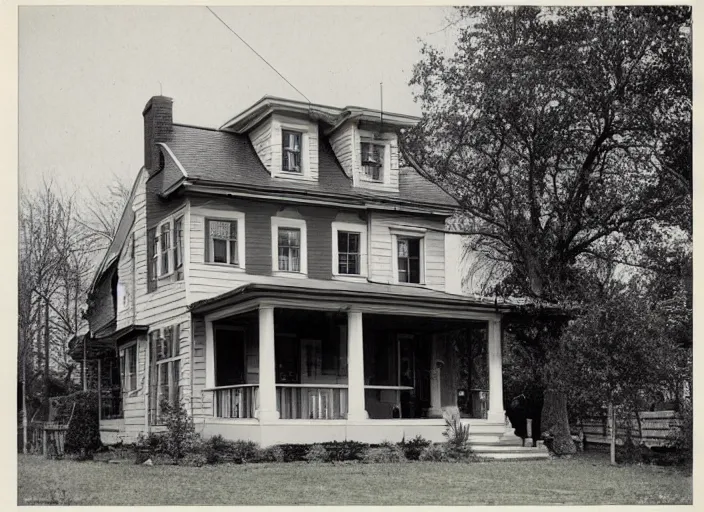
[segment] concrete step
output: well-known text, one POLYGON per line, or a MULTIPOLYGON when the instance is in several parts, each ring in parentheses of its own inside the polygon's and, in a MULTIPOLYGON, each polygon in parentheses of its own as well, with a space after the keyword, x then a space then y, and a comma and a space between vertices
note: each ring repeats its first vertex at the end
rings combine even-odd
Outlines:
POLYGON ((495 445, 490 444, 484 445, 470 445, 473 451, 477 453, 483 452, 484 453, 490 452, 497 453, 547 453, 547 449, 535 447, 526 447, 495 444, 495 445))

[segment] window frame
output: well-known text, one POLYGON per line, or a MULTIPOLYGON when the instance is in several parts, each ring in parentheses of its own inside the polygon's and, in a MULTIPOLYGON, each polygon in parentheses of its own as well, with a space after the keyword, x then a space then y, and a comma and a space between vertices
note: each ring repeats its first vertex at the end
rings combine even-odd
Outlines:
MULTIPOLYGON (((157 282, 168 278, 173 275, 184 271, 185 261, 186 218, 187 220, 186 208, 182 208, 161 220, 154 228, 154 244, 152 260, 147 263, 155 269, 154 275, 150 276, 157 282), (162 247, 162 239, 163 227, 168 225, 168 230, 170 245, 165 251, 162 247), (167 271, 162 273, 162 254, 168 255, 168 267, 167 271), (181 233, 178 237, 175 232, 176 221, 181 221, 181 233), (175 265, 178 258, 179 264, 175 265)), ((149 291, 154 291, 159 287, 155 285, 154 289, 149 291)), ((146 241, 150 244, 150 239, 146 241)))
POLYGON ((360 280, 366 281, 368 276, 368 254, 367 225, 363 223, 343 222, 332 222, 332 275, 334 279, 359 281, 360 280), (339 258, 338 235, 339 231, 353 233, 359 233, 360 237, 360 274, 341 274, 339 271, 339 258))
POLYGON ((386 171, 386 157, 388 149, 391 146, 385 142, 382 142, 362 139, 360 143, 360 162, 361 176, 367 181, 375 183, 385 183, 386 171), (367 164, 365 164, 365 146, 373 146, 381 148, 381 160, 376 167, 379 169, 379 178, 375 179, 369 176, 366 171, 367 164))
POLYGON ((396 284, 411 286, 426 286, 426 271, 425 267, 426 261, 426 229, 411 229, 397 230, 391 229, 392 245, 392 261, 393 283, 396 284), (405 282, 399 280, 398 255, 398 242, 399 238, 404 238, 419 239, 419 283, 405 282))
POLYGON ((271 217, 271 239, 272 243, 271 247, 272 261, 272 275, 279 276, 298 277, 302 278, 307 277, 308 270, 307 251, 307 232, 306 221, 303 219, 299 219, 283 217, 271 217), (300 260, 299 271, 293 271, 279 270, 278 259, 278 254, 279 250, 278 243, 278 234, 279 228, 288 229, 299 229, 301 234, 300 237, 300 260))
POLYGON ((201 218, 203 233, 203 263, 207 265, 220 266, 235 271, 244 271, 246 267, 246 244, 245 213, 238 211, 225 211, 202 208, 195 208, 191 210, 191 216, 195 215, 201 218), (210 261, 212 253, 208 229, 208 221, 226 221, 230 222, 235 221, 237 228, 237 239, 238 265, 227 263, 218 263, 210 261))
POLYGON ((154 395, 149 402, 149 423, 153 426, 158 426, 164 424, 161 418, 160 404, 161 384, 159 378, 163 367, 167 373, 167 379, 170 396, 172 386, 176 385, 175 398, 177 403, 181 404, 183 389, 185 385, 182 381, 181 374, 183 370, 182 363, 184 354, 180 347, 181 341, 181 331, 179 323, 158 327, 150 331, 147 336, 147 349, 150 354, 150 363, 148 383, 149 393, 154 395), (170 356, 158 359, 158 348, 159 340, 163 340, 167 328, 172 334, 171 347, 170 356), (174 382, 173 378, 174 366, 178 360, 178 382, 174 382), (178 353, 174 354, 174 346, 178 347, 178 353), (152 351, 152 341, 157 343, 152 351), (156 338, 152 337, 156 334, 156 338))
POLYGON ((359 130, 359 144, 356 150, 356 157, 358 164, 358 171, 359 181, 369 184, 374 184, 378 186, 389 186, 391 183, 391 148, 393 140, 386 138, 376 138, 373 132, 366 130, 359 130), (383 146, 383 161, 380 172, 380 180, 375 180, 367 176, 364 169, 364 148, 365 144, 373 144, 383 146))
POLYGON ((312 155, 311 150, 316 148, 318 143, 319 131, 316 123, 288 116, 274 114, 271 121, 271 136, 272 156, 270 172, 273 178, 283 180, 317 181, 318 175, 318 166, 317 155, 312 155), (284 151, 284 142, 283 135, 284 131, 296 132, 301 134, 301 172, 284 171, 283 167, 284 151))
POLYGON ((133 341, 124 345, 119 348, 119 355, 120 374, 122 393, 131 393, 138 390, 139 356, 137 342, 133 341), (134 362, 135 370, 133 375, 129 370, 130 364, 132 362, 132 358, 130 354, 133 350, 134 354, 134 362), (134 378, 134 386, 132 381, 134 378))
POLYGON ((303 150, 304 131, 288 128, 282 125, 281 132, 281 172, 289 174, 300 175, 304 175, 303 150), (299 169, 295 170, 286 169, 285 167, 286 157, 288 153, 296 153, 296 151, 288 148, 286 145, 287 139, 286 134, 293 134, 298 135, 299 139, 298 155, 299 169))

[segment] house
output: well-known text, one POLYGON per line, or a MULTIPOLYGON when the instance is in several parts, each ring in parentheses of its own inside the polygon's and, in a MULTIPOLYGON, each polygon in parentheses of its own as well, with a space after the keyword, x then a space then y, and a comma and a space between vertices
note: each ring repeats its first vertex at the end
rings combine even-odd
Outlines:
POLYGON ((114 240, 92 282, 89 303, 90 344, 115 350, 100 351, 101 425, 104 440, 132 442, 143 433, 163 429, 160 406, 164 399, 183 404, 202 435, 254 440, 264 446, 280 443, 306 443, 349 439, 375 443, 420 435, 440 442, 444 428, 443 411, 458 411, 485 442, 498 441, 506 431, 502 392, 501 319, 508 307, 462 294, 459 269, 460 237, 445 228, 457 205, 451 197, 423 176, 422 170, 401 165, 398 136, 418 118, 356 107, 338 108, 266 96, 215 130, 174 123, 171 98, 151 97, 144 109, 144 165, 137 177, 114 240))

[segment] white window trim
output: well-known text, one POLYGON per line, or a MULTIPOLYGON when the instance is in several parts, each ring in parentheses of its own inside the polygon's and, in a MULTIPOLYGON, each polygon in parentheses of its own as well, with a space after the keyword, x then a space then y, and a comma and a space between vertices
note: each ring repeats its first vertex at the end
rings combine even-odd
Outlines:
POLYGON ((119 356, 120 358, 124 352, 125 363, 124 364, 124 375, 121 373, 122 385, 122 392, 129 393, 136 391, 138 388, 139 364, 139 348, 136 341, 132 341, 119 348, 119 356), (129 364, 129 354, 128 350, 134 347, 135 359, 135 388, 131 389, 129 385, 131 379, 129 378, 132 374, 128 374, 129 364))
POLYGON ((279 179, 284 179, 308 181, 316 181, 311 168, 310 147, 310 137, 315 131, 316 127, 309 123, 296 122, 285 118, 274 117, 272 123, 272 145, 280 148, 278 161, 272 162, 272 177, 279 179), (299 173, 284 171, 282 166, 283 152, 283 130, 293 131, 301 133, 301 172, 299 173))
POLYGON ((332 222, 332 274, 335 279, 354 281, 367 280, 368 272, 367 228, 366 224, 359 223, 339 222, 332 222), (339 274, 338 252, 338 231, 349 232, 355 232, 360 234, 360 274, 339 274))
POLYGON ((395 229, 390 229, 392 244, 392 269, 393 275, 392 282, 395 284, 410 286, 426 286, 426 268, 425 270, 426 260, 425 254, 426 248, 426 230, 422 228, 413 228, 395 229), (419 283, 414 283, 400 282, 398 274, 398 237, 405 238, 420 238, 420 260, 419 265, 420 269, 419 283))
MULTIPOLYGON (((156 379, 156 395, 154 398, 157 410, 157 417, 159 410, 160 384, 158 379, 159 375, 159 366, 163 365, 167 365, 175 361, 181 361, 185 358, 180 346, 181 343, 180 336, 181 331, 179 329, 179 338, 175 340, 179 347, 179 354, 168 358, 160 359, 156 359, 150 362, 148 370, 148 378, 146 379, 149 393, 151 393, 151 378, 156 379), (151 375, 152 365, 156 373, 154 376, 151 375)), ((157 339, 163 338, 165 329, 170 328, 174 329, 177 323, 165 325, 155 328, 148 333, 147 338, 147 352, 151 355, 151 346, 152 336, 155 332, 157 339)), ((179 367, 179 382, 177 390, 177 396, 180 389, 185 389, 182 376, 183 372, 183 368, 181 364, 179 367)), ((156 418, 153 418, 154 423, 150 426, 160 426, 164 424, 156 418)), ((172 374, 169 372, 169 386, 174 384, 171 380, 172 374)))
POLYGON ((272 262, 272 275, 276 276, 297 277, 306 278, 308 272, 307 262, 307 234, 306 221, 302 219, 295 219, 283 217, 271 217, 272 262), (301 234, 300 263, 300 272, 286 271, 282 271, 278 269, 278 228, 295 228, 300 229, 301 234))
POLYGON ((164 218, 156 227, 155 235, 157 242, 155 250, 155 255, 157 263, 156 274, 156 279, 159 280, 165 279, 171 276, 175 273, 175 259, 172 250, 169 260, 169 268, 167 272, 162 274, 161 271, 162 255, 161 240, 160 236, 163 225, 168 224, 171 241, 171 249, 175 248, 176 241, 173 229, 175 220, 182 217, 182 231, 183 229, 182 239, 184 242, 181 253, 181 261, 182 269, 185 265, 184 254, 186 250, 185 243, 185 232, 187 228, 186 223, 186 209, 184 208, 164 218))
MULTIPOLYGON (((205 250, 203 253, 204 263, 208 265, 220 266, 235 270, 245 271, 245 257, 246 253, 245 248, 245 213, 237 211, 226 211, 207 209, 196 209, 191 213, 202 217, 204 238, 203 239, 204 246, 210 243, 209 234, 206 230, 206 220, 210 220, 237 221, 237 227, 238 265, 234 265, 229 263, 217 263, 209 261, 205 261, 205 250)), ((213 252, 212 247, 209 247, 209 253, 212 257, 213 252)))

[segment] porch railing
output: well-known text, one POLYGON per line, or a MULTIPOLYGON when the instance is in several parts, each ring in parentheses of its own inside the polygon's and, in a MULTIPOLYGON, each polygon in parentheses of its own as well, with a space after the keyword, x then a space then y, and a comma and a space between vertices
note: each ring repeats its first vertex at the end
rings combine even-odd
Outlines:
POLYGON ((254 418, 255 412, 258 406, 258 385, 254 384, 237 385, 218 387, 213 389, 214 395, 214 413, 215 417, 224 418, 236 418, 241 419, 254 418))
POLYGON ((342 419, 346 417, 348 410, 348 394, 347 385, 337 384, 320 385, 316 384, 277 384, 277 408, 281 419, 342 419))

